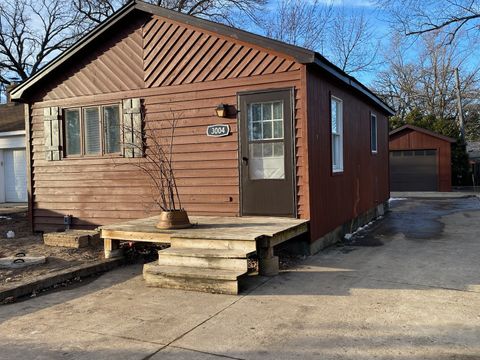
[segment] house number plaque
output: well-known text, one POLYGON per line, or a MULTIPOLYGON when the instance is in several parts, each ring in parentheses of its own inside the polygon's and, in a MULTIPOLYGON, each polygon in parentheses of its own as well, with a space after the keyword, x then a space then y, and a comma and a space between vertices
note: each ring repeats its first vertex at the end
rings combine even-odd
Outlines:
POLYGON ((207 131, 206 132, 207 136, 214 137, 221 137, 228 136, 230 133, 230 129, 229 125, 222 124, 218 124, 216 125, 211 125, 207 127, 207 131))

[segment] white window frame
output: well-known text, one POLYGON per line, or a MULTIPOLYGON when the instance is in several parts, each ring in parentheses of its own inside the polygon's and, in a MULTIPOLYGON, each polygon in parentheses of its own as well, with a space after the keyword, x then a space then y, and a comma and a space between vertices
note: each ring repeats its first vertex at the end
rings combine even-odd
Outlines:
POLYGON ((378 118, 376 114, 372 113, 370 113, 370 139, 371 153, 373 154, 377 154, 378 152, 378 118), (375 119, 375 129, 374 127, 375 133, 375 147, 371 146, 373 145, 372 132, 372 120, 375 119))
POLYGON ((331 151, 332 171, 335 173, 340 173, 344 171, 344 144, 343 137, 344 139, 343 114, 343 100, 335 96, 331 96, 330 103, 330 112, 334 102, 338 104, 336 113, 337 115, 337 132, 334 134, 332 126, 333 122, 332 113, 330 113, 330 122, 331 144, 331 151), (336 158, 335 146, 335 137, 339 137, 339 146, 338 150, 339 152, 337 157, 336 158), (338 164, 333 160, 338 157, 338 164))

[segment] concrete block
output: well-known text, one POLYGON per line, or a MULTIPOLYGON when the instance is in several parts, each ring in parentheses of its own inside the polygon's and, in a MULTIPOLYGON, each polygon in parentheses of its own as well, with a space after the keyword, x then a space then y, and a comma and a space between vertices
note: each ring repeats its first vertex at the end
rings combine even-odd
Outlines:
POLYGON ((273 276, 278 275, 279 271, 279 257, 277 256, 271 256, 273 257, 263 258, 259 258, 259 275, 266 276, 273 276))
POLYGON ((83 248, 89 246, 89 245, 96 246, 100 241, 99 233, 97 231, 87 230, 68 230, 61 232, 47 233, 43 235, 44 244, 49 246, 53 246, 73 248, 83 248))

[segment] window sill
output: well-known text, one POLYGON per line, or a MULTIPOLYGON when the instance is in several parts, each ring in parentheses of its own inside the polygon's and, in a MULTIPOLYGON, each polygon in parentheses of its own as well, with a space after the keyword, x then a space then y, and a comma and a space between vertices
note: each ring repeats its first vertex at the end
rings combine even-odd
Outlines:
POLYGON ((121 154, 114 153, 116 154, 93 155, 73 155, 65 156, 61 159, 64 160, 80 160, 99 159, 106 159, 117 158, 121 158, 125 157, 121 154))
POLYGON ((338 176, 343 175, 344 171, 343 169, 332 169, 332 176, 338 176))

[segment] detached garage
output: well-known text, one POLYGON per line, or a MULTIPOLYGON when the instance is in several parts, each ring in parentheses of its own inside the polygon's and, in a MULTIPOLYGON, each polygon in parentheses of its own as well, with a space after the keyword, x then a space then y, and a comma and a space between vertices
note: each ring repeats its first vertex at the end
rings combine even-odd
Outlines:
POLYGON ((428 130, 411 125, 405 125, 391 132, 389 144, 390 150, 390 191, 451 191, 451 145, 455 140, 428 130))

